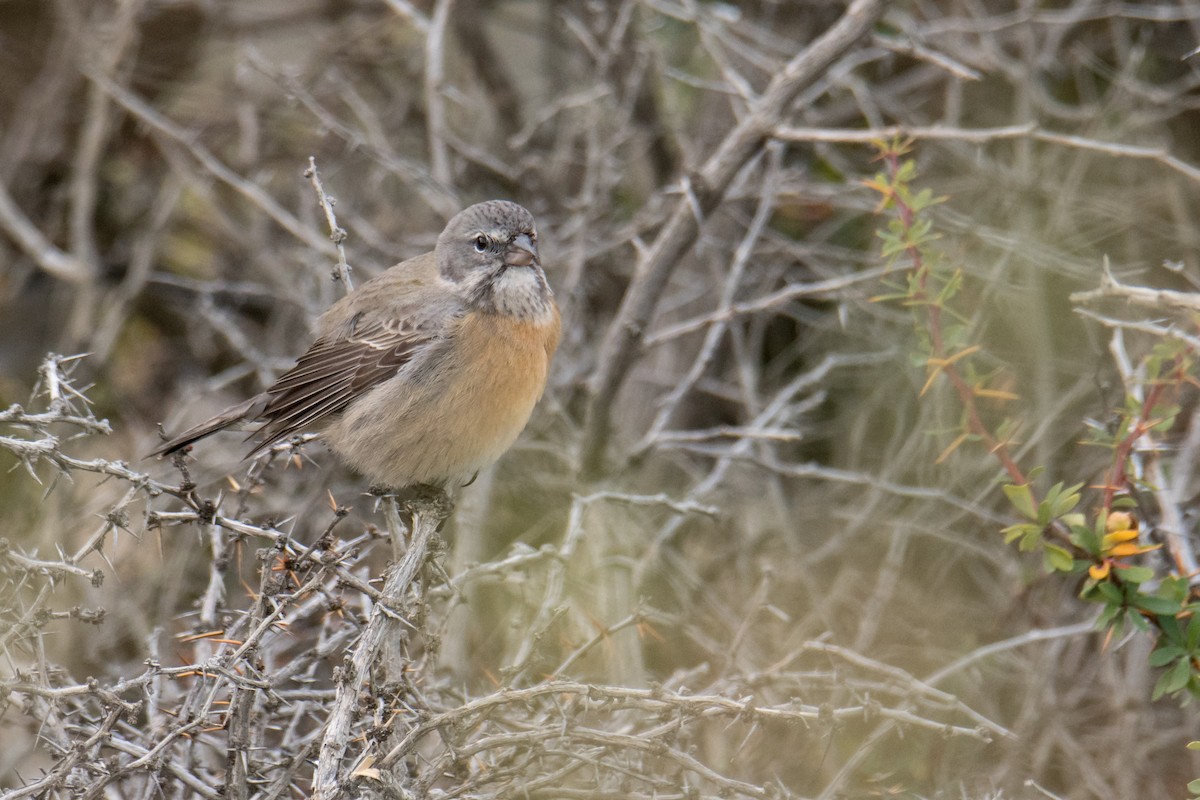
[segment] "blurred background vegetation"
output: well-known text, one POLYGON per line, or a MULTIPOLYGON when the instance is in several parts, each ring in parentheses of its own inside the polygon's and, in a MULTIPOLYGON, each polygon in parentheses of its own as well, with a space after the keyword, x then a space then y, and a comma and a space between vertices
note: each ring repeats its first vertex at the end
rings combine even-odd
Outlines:
MULTIPOLYGON (((172 486, 182 479, 168 463, 145 460, 160 421, 173 433, 265 386, 307 345, 312 320, 344 291, 330 278, 335 252, 305 169, 313 156, 335 205, 356 283, 430 247, 446 219, 465 204, 498 196, 523 203, 538 217, 544 262, 568 324, 548 393, 518 447, 461 495, 440 562, 446 575, 569 540, 573 496, 657 494, 713 512, 601 499, 585 505, 580 547, 563 563, 566 590, 547 608, 554 568, 534 561, 432 603, 420 665, 433 706, 554 675, 607 686, 665 686, 764 705, 815 704, 825 716, 808 726, 693 716, 683 752, 760 792, 716 783, 670 759, 633 762, 614 744, 590 754, 587 769, 538 786, 539 797, 743 796, 1180 797, 1200 766, 1186 747, 1200 719, 1179 697, 1152 701, 1151 636, 1094 632, 1095 607, 1078 600, 1081 577, 1042 574, 1042 561, 1004 544, 1000 529, 1016 521, 993 456, 970 441, 950 451, 963 410, 941 383, 922 395, 921 321, 900 303, 872 302, 901 277, 880 257, 878 195, 863 184, 882 168, 865 132, 899 126, 913 139, 914 185, 947 198, 929 213, 943 265, 963 275, 956 306, 979 368, 1019 399, 983 401, 986 414, 1019 421, 1013 451, 1025 471, 1045 466, 1045 481, 1103 485, 1112 453, 1082 445, 1089 424, 1111 427, 1128 391, 1111 346, 1116 324, 1078 314, 1068 295, 1099 286, 1105 257, 1122 283, 1193 292, 1200 282, 1200 2, 895 2, 790 104, 715 200, 689 198, 703 164, 753 115, 772 78, 845 13, 841 1, 541 0, 0 1, 0 6, 0 406, 45 407, 33 394, 46 353, 85 354, 73 374, 113 433, 62 440, 65 453, 119 461, 172 486), (597 398, 595 376, 619 327, 620 306, 674 212, 694 204, 698 230, 671 270, 618 391, 597 398), (936 725, 886 728, 878 711, 913 709, 936 725), (981 718, 1010 733, 976 738, 936 726, 982 727, 981 718), (595 437, 595 410, 611 416, 611 436, 595 437), (943 695, 932 701, 914 681, 934 678, 943 695)), ((22 461, 0 449, 0 529, 9 549, 51 560, 78 551, 119 507, 125 517, 80 565, 107 573, 103 585, 4 566, 0 627, 25 625, 37 609, 105 608, 102 625, 64 617, 5 638, 0 681, 111 682, 140 673, 148 656, 176 666, 201 657, 179 638, 202 630, 195 605, 210 581, 211 542, 201 525, 155 528, 146 515, 184 508, 176 497, 141 495, 136 483, 22 461)), ((340 535, 368 542, 382 524, 362 483, 316 446, 260 471, 240 463, 242 443, 230 435, 197 446, 190 479, 230 514, 312 543, 329 523, 329 498, 352 509, 340 535)), ((0 695, 0 789, 17 792, 60 762, 66 745, 38 731, 49 710, 7 688, 0 695)), ((232 620, 260 585, 253 541, 234 541, 221 612, 232 620)), ((1121 343, 1135 358, 1151 349, 1169 310, 1108 308, 1130 324, 1121 343)), ((525 760, 510 782, 440 783, 444 796, 516 796, 550 762, 525 760)), ((1195 431, 1195 390, 1183 387, 1179 420, 1159 445, 1176 453, 1195 431)), ((1185 484, 1176 500, 1193 538, 1198 485, 1185 484)), ((106 785, 104 796, 155 796, 132 778, 106 785)), ((1162 509, 1143 498, 1142 531, 1153 542, 1162 509)), ((366 548, 362 577, 379 576, 390 553, 366 548)), ((195 774, 224 776, 223 762, 192 755, 195 774)), ((188 795, 161 767, 154 777, 165 796, 188 795)), ((327 689, 338 652, 309 677, 327 689)), ((281 784, 301 797, 309 779, 302 770, 281 784)), ((319 705, 297 727, 320 733, 319 705)), ((1102 492, 1086 488, 1083 507, 1093 514, 1102 492)), ((223 754, 220 723, 203 740, 223 754)), ((1162 552, 1144 562, 1169 570, 1162 552)))

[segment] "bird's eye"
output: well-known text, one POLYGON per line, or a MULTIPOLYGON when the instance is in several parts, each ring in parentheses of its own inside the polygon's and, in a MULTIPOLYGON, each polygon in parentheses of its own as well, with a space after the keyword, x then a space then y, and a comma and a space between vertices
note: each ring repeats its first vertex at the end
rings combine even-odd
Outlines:
POLYGON ((488 248, 488 241, 487 237, 483 235, 478 235, 474 241, 474 246, 477 252, 483 253, 488 248))

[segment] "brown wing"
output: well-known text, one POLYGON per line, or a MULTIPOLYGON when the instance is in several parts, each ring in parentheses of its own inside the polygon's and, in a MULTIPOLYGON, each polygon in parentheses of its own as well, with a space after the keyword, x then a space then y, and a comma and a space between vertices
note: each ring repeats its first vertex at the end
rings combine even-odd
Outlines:
POLYGON ((317 422, 344 409, 350 402, 391 377, 436 336, 435 331, 418 327, 399 319, 361 324, 355 317, 347 335, 323 337, 315 341, 290 370, 282 375, 266 392, 270 399, 260 415, 266 421, 247 438, 259 441, 249 455, 254 455, 278 440, 305 430, 317 422))

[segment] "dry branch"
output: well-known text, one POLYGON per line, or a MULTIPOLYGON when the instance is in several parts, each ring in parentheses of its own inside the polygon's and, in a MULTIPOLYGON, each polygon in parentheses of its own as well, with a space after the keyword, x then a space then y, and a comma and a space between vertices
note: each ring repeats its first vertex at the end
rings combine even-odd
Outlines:
POLYGON ((794 99, 869 31, 887 7, 885 0, 855 0, 836 24, 809 45, 773 77, 765 91, 698 170, 684 178, 680 196, 664 226, 639 262, 634 280, 626 290, 619 309, 600 350, 598 366, 588 385, 588 400, 583 434, 582 461, 585 474, 600 474, 609 437, 612 403, 628 372, 669 279, 692 244, 705 218, 719 205, 734 180, 789 111, 794 99))

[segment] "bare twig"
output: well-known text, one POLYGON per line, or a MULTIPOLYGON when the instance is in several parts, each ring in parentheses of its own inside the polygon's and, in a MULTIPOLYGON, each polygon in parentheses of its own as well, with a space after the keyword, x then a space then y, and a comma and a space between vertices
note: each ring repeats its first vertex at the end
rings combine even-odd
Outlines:
POLYGON ((611 405, 624 379, 669 277, 693 242, 701 221, 693 211, 690 198, 695 197, 702 216, 717 207, 735 177, 785 116, 792 100, 861 37, 883 13, 887 3, 882 0, 855 0, 838 22, 807 47, 774 77, 764 93, 689 181, 691 188, 680 201, 640 264, 635 278, 625 293, 622 303, 602 346, 597 369, 588 386, 588 402, 582 451, 585 473, 600 473, 611 422, 611 405))
POLYGON ((326 195, 316 164, 315 157, 309 157, 309 165, 305 172, 317 196, 318 202, 325 216, 330 232, 330 238, 337 250, 337 262, 333 273, 334 279, 341 282, 347 293, 354 289, 351 277, 351 269, 346 259, 344 243, 347 237, 346 231, 338 225, 334 209, 336 200, 326 195))
POLYGON ((128 90, 102 75, 90 74, 89 78, 128 112, 162 136, 181 145, 211 174, 237 191, 295 237, 314 250, 331 257, 336 257, 336 249, 333 244, 305 225, 259 186, 239 176, 185 131, 128 90))
POLYGON ((432 178, 447 187, 452 184, 446 133, 447 121, 443 94, 445 87, 445 41, 453 0, 438 0, 426 36, 425 84, 426 124, 432 178))
POLYGON ((5 185, 0 181, 0 224, 16 244, 44 271, 62 280, 77 282, 88 280, 92 274, 91 268, 84 262, 55 246, 39 231, 37 227, 21 210, 5 185))
POLYGON ((1195 293, 1156 289, 1120 284, 1106 267, 1102 274, 1101 286, 1095 289, 1073 293, 1068 297, 1072 303, 1083 304, 1103 299, 1120 299, 1132 304, 1155 309, 1173 309, 1193 312, 1200 311, 1200 294, 1195 293))

